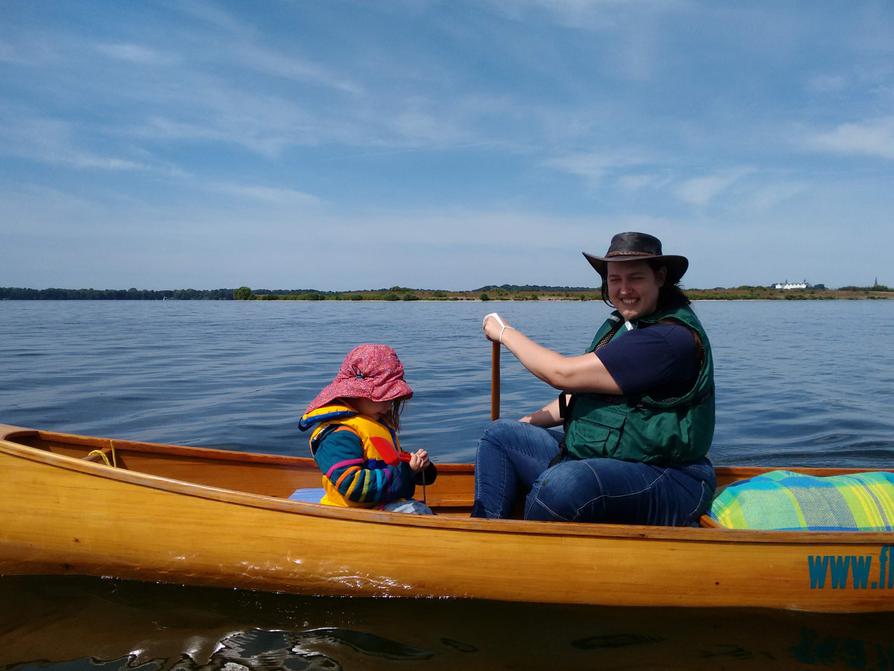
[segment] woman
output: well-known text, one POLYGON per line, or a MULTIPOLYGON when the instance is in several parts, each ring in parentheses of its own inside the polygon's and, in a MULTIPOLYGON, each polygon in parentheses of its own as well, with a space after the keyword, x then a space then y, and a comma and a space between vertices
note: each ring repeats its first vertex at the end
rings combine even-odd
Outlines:
POLYGON ((508 518, 525 495, 525 519, 667 525, 695 525, 710 503, 715 487, 714 469, 706 457, 714 432, 713 364, 708 338, 678 284, 689 265, 686 257, 662 254, 661 241, 648 234, 631 232, 614 235, 605 257, 583 254, 602 277, 602 299, 615 308, 584 355, 567 357, 544 348, 494 314, 486 316, 483 327, 486 337, 507 347, 531 373, 562 392, 558 399, 518 421, 498 420, 487 429, 478 446, 473 517, 508 518), (547 428, 564 425, 564 434, 547 428))

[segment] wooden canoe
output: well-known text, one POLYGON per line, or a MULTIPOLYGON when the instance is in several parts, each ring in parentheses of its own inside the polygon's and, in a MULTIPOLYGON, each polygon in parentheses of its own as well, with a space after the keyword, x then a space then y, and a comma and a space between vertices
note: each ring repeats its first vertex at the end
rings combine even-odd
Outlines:
MULTIPOLYGON (((829 612, 894 611, 894 533, 780 532, 468 519, 474 485, 471 465, 439 465, 439 481, 427 490, 427 501, 439 514, 435 517, 327 507, 287 500, 295 488, 320 486, 320 475, 311 459, 90 437, 0 425, 0 574, 75 574, 186 584, 223 586, 311 595, 438 597, 459 597, 511 601, 639 606, 752 607, 829 612), (871 567, 858 576, 856 565, 871 567)), ((768 469, 717 468, 720 485, 768 469)), ((853 472, 857 469, 794 469, 822 475, 853 472)))

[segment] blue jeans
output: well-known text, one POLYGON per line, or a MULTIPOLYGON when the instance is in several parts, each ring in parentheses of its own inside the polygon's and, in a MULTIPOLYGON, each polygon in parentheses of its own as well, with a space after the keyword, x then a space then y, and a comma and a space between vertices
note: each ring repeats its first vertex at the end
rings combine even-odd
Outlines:
POLYGON ((509 420, 497 420, 486 430, 479 443, 475 467, 475 495, 472 517, 503 518, 511 517, 514 508, 524 499, 524 518, 533 520, 620 523, 677 526, 695 526, 710 504, 715 488, 714 470, 708 459, 671 467, 605 458, 576 459, 568 457, 550 468, 549 463, 560 453, 561 432, 509 420))

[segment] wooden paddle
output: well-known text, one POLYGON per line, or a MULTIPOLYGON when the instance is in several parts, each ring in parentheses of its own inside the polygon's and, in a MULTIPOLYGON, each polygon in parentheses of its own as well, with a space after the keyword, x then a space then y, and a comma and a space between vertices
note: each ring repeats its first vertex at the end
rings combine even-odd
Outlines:
POLYGON ((500 352, 501 346, 499 342, 492 342, 492 361, 491 394, 491 420, 499 419, 500 415, 500 352))

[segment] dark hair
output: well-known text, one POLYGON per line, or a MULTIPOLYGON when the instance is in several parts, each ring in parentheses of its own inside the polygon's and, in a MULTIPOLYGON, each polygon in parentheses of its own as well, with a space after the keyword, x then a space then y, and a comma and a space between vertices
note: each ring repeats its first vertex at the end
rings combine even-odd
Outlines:
POLYGON ((394 429, 395 432, 399 431, 400 427, 400 417, 408 398, 399 398, 391 401, 391 408, 384 418, 385 422, 394 429))
MULTIPOLYGON (((689 305, 691 301, 685 294, 679 285, 679 280, 673 284, 666 282, 660 287, 656 309, 661 311, 689 305)), ((606 275, 602 276, 601 296, 604 303, 612 307, 616 307, 610 302, 606 275)), ((646 261, 654 273, 667 266, 659 259, 648 259, 646 261)))

